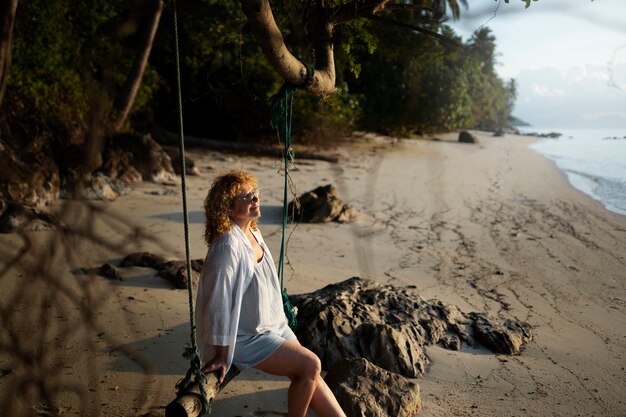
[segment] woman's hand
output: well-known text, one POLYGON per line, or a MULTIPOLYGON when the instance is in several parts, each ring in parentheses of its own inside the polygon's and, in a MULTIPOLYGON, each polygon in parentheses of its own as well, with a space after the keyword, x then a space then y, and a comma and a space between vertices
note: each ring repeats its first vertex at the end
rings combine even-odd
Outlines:
POLYGON ((207 374, 215 371, 219 382, 222 383, 225 377, 227 369, 227 360, 228 346, 215 346, 216 351, 216 355, 209 361, 203 366, 202 371, 207 374))

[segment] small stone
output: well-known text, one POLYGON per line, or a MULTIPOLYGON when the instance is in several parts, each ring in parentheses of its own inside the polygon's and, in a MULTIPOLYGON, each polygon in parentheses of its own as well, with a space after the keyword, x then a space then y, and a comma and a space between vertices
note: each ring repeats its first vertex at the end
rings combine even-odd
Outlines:
POLYGON ((467 131, 460 131, 458 141, 461 143, 467 143, 474 144, 478 143, 478 138, 474 135, 467 131))

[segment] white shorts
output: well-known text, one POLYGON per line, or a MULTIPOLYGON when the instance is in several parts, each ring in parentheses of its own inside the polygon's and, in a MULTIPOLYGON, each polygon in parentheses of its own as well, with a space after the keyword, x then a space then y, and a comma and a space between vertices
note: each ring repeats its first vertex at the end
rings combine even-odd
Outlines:
POLYGON ((281 334, 277 334, 271 333, 241 336, 237 336, 234 352, 233 363, 240 371, 254 366, 262 362, 273 354, 282 344, 286 340, 297 340, 296 336, 288 326, 287 325, 281 334))

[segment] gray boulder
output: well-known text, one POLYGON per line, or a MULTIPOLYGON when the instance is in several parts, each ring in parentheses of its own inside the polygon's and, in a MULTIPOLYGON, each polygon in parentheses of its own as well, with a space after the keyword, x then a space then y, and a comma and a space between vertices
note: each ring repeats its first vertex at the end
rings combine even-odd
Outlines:
POLYGON ((422 376, 426 372, 428 360, 423 351, 423 346, 438 345, 448 349, 459 350, 463 344, 474 347, 481 345, 496 353, 519 354, 526 343, 532 340, 532 330, 529 324, 511 319, 501 321, 480 313, 463 313, 457 307, 435 300, 425 301, 415 292, 413 287, 397 287, 355 277, 308 294, 290 296, 290 301, 298 310, 298 326, 296 333, 300 341, 319 356, 325 369, 331 369, 347 357, 364 358, 383 369, 411 378, 422 376))
POLYGON ((420 390, 418 384, 400 375, 389 372, 372 364, 365 359, 358 359, 353 358, 341 360, 326 376, 325 380, 348 417, 414 417, 421 408, 420 390))
POLYGON ((127 183, 135 183, 144 180, 162 183, 174 181, 176 177, 170 156, 149 134, 143 135, 126 133, 116 135, 109 139, 104 154, 102 171, 108 176, 119 179, 127 183))

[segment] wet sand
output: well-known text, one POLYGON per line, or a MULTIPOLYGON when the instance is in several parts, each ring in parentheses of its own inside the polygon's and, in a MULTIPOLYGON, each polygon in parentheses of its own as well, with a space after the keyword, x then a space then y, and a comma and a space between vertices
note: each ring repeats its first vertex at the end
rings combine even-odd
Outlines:
MULTIPOLYGON (((459 353, 436 347, 425 348, 431 364, 427 374, 418 381, 424 406, 420 416, 624 416, 626 407, 626 218, 607 211, 597 202, 574 189, 554 164, 529 148, 532 138, 511 136, 497 138, 478 132, 480 144, 457 144, 455 134, 438 135, 437 140, 393 139, 363 133, 332 150, 340 162, 298 160, 291 174, 298 195, 322 184, 335 184, 341 198, 359 212, 355 224, 299 224, 289 236, 286 287, 293 294, 313 291, 331 283, 357 276, 399 286, 414 285, 424 299, 440 299, 465 311, 485 312, 495 317, 525 320, 534 327, 534 339, 520 356, 494 355, 482 349, 465 348, 459 353)), ((141 415, 158 412, 175 397, 174 385, 189 367, 181 355, 189 336, 187 292, 174 289, 147 267, 123 270, 125 281, 109 281, 87 273, 105 262, 115 263, 131 251, 148 250, 178 260, 185 256, 179 187, 144 183, 113 203, 95 203, 94 208, 130 221, 146 236, 102 214, 93 222, 96 239, 61 239, 54 231, 0 236, 1 259, 13 259, 26 241, 32 244, 19 263, 2 276, 3 306, 13 301, 21 323, 9 326, 17 332, 32 332, 35 346, 39 343, 57 363, 41 359, 52 385, 76 384, 76 394, 57 392, 66 415, 141 415), (64 294, 40 300, 42 292, 57 283, 65 287, 64 294), (29 300, 48 308, 46 327, 29 300), (92 325, 76 325, 85 314, 81 306, 90 306, 92 325), (47 254, 52 259, 42 270, 28 266, 47 254), (48 280, 34 279, 25 294, 24 280, 44 273, 54 276, 48 280)), ((227 169, 245 167, 258 177, 262 190, 262 231, 276 259, 279 253, 283 178, 278 160, 189 149, 203 175, 187 178, 192 258, 204 258, 202 200, 213 177, 227 169)), ((282 416, 286 411, 286 380, 250 370, 239 375, 212 405, 215 416, 282 416)), ((0 369, 12 371, 0 378, 0 392, 11 392, 16 381, 29 372, 4 350, 0 355, 0 369)), ((80 204, 61 203, 67 224, 93 224, 80 204)), ((22 395, 19 409, 38 410, 46 404, 32 404, 22 395)), ((11 338, 3 334, 2 343, 9 346, 11 338)))

